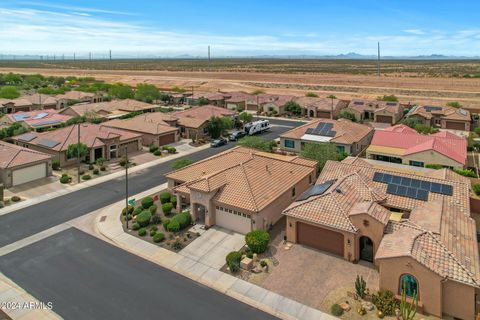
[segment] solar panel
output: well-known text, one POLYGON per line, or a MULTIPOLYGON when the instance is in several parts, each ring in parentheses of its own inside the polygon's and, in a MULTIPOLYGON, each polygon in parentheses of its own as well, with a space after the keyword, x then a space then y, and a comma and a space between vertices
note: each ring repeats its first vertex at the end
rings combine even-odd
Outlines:
POLYGON ((425 106, 424 108, 426 112, 438 111, 442 109, 442 107, 432 106, 425 106))
POLYGON ((427 201, 428 199, 428 191, 420 189, 417 189, 417 199, 420 200, 427 201))
POLYGON ((396 184, 401 184, 401 178, 400 176, 396 176, 392 175, 392 178, 391 183, 396 184))
POLYGON ((386 105, 391 106, 395 106, 398 104, 395 102, 387 102, 386 105))
POLYGON ((431 186, 430 191, 436 193, 441 193, 441 184, 437 183, 431 183, 431 186))
POLYGON ((49 113, 40 113, 33 118, 34 119, 41 119, 49 115, 47 114, 49 113))
POLYGON ((424 190, 428 191, 430 190, 431 182, 426 181, 422 181, 420 182, 421 186, 420 188, 424 190))
POLYGON ((312 186, 300 195, 297 201, 302 201, 307 199, 313 196, 320 195, 324 193, 327 190, 335 183, 336 179, 332 180, 324 182, 324 183, 312 186))
POLYGON ((420 188, 421 184, 421 181, 416 179, 412 179, 410 186, 414 188, 420 188))
POLYGON ((27 133, 27 134, 22 135, 17 138, 22 141, 29 142, 35 138, 36 138, 36 135, 31 133, 27 133))
POLYGON ((333 128, 333 124, 329 123, 320 122, 317 126, 316 128, 308 128, 305 133, 307 134, 323 136, 332 137, 336 136, 336 132, 331 130, 333 128))
POLYGON ((411 183, 412 179, 410 178, 402 177, 401 181, 401 185, 404 186, 405 186, 409 187, 411 183))
POLYGON ((379 172, 375 172, 373 177, 373 181, 378 182, 383 182, 383 178, 384 174, 379 172))
POLYGON ((16 121, 22 121, 29 118, 30 116, 26 114, 16 114, 18 115, 13 115, 13 117, 15 120, 16 121))
POLYGON ((61 122, 58 120, 48 120, 46 121, 41 122, 34 124, 31 125, 34 126, 41 126, 46 125, 57 124, 61 122))
POLYGON ((453 195, 453 186, 444 184, 442 184, 442 192, 441 190, 442 194, 443 194, 451 196, 453 195))
POLYGON ((401 196, 406 196, 407 194, 407 187, 403 186, 401 186, 401 185, 397 187, 397 194, 401 196))
POLYGON ((59 144, 60 144, 60 142, 51 140, 45 138, 41 140, 40 140, 38 144, 49 148, 52 148, 59 144))

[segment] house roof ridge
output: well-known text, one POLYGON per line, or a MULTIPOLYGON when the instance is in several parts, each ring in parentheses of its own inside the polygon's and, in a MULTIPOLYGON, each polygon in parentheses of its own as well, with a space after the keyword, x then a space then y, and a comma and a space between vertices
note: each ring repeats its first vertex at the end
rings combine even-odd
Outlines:
POLYGON ((254 205, 256 213, 257 212, 259 212, 259 209, 254 197, 254 194, 249 181, 248 176, 246 173, 243 163, 240 163, 240 167, 245 177, 247 183, 247 187, 251 196, 252 201, 254 205))

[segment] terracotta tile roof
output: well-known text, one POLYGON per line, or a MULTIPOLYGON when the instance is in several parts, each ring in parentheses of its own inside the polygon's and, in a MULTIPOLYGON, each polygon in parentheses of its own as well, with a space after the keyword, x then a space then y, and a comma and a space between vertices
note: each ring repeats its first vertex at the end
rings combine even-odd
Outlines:
POLYGON ((26 148, 15 145, 2 141, 0 141, 0 168, 4 169, 35 162, 50 159, 51 155, 46 154, 26 148))
POLYGON ((354 99, 349 102, 347 109, 361 113, 367 111, 373 112, 384 111, 388 112, 394 115, 398 114, 403 113, 403 109, 399 102, 378 101, 376 100, 370 100, 354 99))
POLYGON ((255 213, 260 211, 273 202, 284 193, 291 189, 296 183, 315 171, 315 163, 311 161, 306 164, 297 163, 291 157, 281 160, 276 157, 268 157, 252 149, 238 147, 169 174, 167 178, 187 182, 174 188, 175 191, 187 193, 191 190, 196 190, 204 192, 217 192, 214 197, 214 201, 250 211, 255 213))
MULTIPOLYGON (((405 125, 398 125, 389 130, 375 131, 370 146, 379 152, 378 147, 393 148, 400 149, 402 155, 409 155, 427 151, 435 151, 455 161, 464 165, 466 164, 467 156, 467 144, 466 139, 450 133, 445 133, 428 135, 424 135, 411 130, 407 129, 405 125)), ((390 151, 386 149, 385 152, 387 153, 390 151)))
MULTIPOLYGON (((332 107, 332 100, 327 98, 313 97, 308 97, 304 96, 302 97, 297 97, 294 99, 300 106, 305 108, 308 107, 315 107, 317 111, 318 110, 323 111, 331 111, 332 107)), ((333 109, 335 110, 343 108, 346 104, 343 100, 334 99, 333 102, 333 109)))
POLYGON ((176 132, 180 129, 170 126, 163 120, 158 121, 154 121, 148 118, 147 115, 140 115, 135 117, 121 120, 121 119, 112 120, 102 123, 103 126, 134 131, 143 133, 154 134, 164 134, 176 132))
POLYGON ((331 142, 343 144, 350 144, 355 143, 361 140, 373 131, 373 128, 362 124, 356 123, 343 118, 338 120, 322 119, 315 120, 301 126, 295 128, 279 136, 283 138, 299 139, 306 134, 307 129, 312 128, 316 128, 320 122, 325 123, 329 123, 333 124, 332 131, 336 132, 335 136, 329 141, 331 142))
POLYGON ((55 110, 46 109, 48 110, 38 110, 27 112, 18 112, 11 114, 7 114, 6 116, 11 123, 18 122, 22 122, 26 123, 29 127, 40 127, 48 125, 55 125, 64 123, 73 117, 68 115, 60 114, 55 110))
POLYGON ((79 115, 82 116, 89 112, 96 113, 100 111, 104 111, 108 113, 111 113, 115 111, 122 111, 125 113, 137 111, 141 111, 151 109, 156 106, 151 104, 131 99, 125 99, 123 100, 116 100, 108 101, 93 103, 86 103, 76 104, 69 107, 61 111, 62 112, 69 108, 79 115))
POLYGON ((59 99, 76 100, 81 100, 87 98, 91 98, 96 96, 96 94, 90 92, 86 92, 78 91, 72 90, 74 91, 67 91, 66 93, 57 95, 56 98, 56 99, 61 100, 59 99))
POLYGON ((213 117, 233 116, 237 114, 236 112, 223 108, 211 105, 206 105, 202 106, 198 106, 185 110, 172 113, 171 115, 178 118, 178 124, 187 127, 194 128, 198 128, 213 117))
POLYGON ((41 94, 36 93, 36 94, 22 96, 16 99, 5 99, 0 103, 4 104, 11 103, 18 107, 22 106, 43 105, 52 105, 57 103, 57 99, 49 95, 41 94))
POLYGON ((246 102, 247 100, 254 99, 254 95, 249 94, 244 92, 229 92, 230 97, 225 101, 228 102, 235 103, 242 102, 246 102))
MULTIPOLYGON (((15 141, 26 142, 30 144, 56 151, 66 151, 69 145, 78 143, 78 125, 73 125, 68 127, 58 129, 53 131, 49 131, 38 133, 29 133, 13 137, 11 138, 15 141), (52 147, 47 147, 41 142, 45 142, 45 140, 56 144, 52 147)), ((114 138, 119 138, 121 142, 140 138, 141 134, 134 133, 129 131, 106 127, 101 125, 85 123, 80 125, 80 142, 86 145, 90 148, 98 147, 104 145, 103 140, 114 138)))
POLYGON ((460 108, 456 108, 448 106, 415 106, 408 112, 407 117, 417 115, 422 117, 426 119, 430 119, 435 116, 443 118, 449 120, 471 121, 470 111, 460 108))

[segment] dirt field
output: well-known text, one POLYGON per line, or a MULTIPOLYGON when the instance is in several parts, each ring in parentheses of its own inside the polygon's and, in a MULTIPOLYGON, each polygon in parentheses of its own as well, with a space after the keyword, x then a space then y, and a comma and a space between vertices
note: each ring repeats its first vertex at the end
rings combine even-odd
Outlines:
MULTIPOLYGON (((408 102, 422 104, 444 104, 450 101, 458 101, 473 111, 480 112, 480 78, 448 77, 434 76, 419 72, 382 73, 381 78, 374 75, 342 74, 337 72, 321 73, 281 73, 249 72, 242 70, 238 72, 230 71, 219 71, 213 72, 203 71, 119 70, 106 70, 78 69, 72 66, 64 65, 59 69, 57 64, 48 65, 43 64, 41 68, 27 68, 23 66, 17 66, 13 68, 0 68, 0 73, 10 72, 27 73, 40 73, 46 75, 63 75, 90 76, 110 82, 121 82, 133 85, 140 83, 152 83, 163 89, 167 89, 177 86, 196 91, 228 91, 241 90, 249 92, 259 88, 270 93, 281 93, 302 95, 308 92, 315 92, 321 96, 333 94, 342 99, 361 98, 375 98, 382 95, 396 94, 403 103, 408 102)), ((478 72, 479 64, 473 64, 469 67, 463 64, 459 68, 459 72, 464 73, 466 68, 472 72, 478 72)), ((446 62, 445 68, 451 73, 454 68, 451 63, 446 62)), ((346 71, 350 68, 346 63, 346 71)), ((270 66, 273 71, 278 69, 270 66)), ((264 67, 259 70, 267 69, 264 67)))

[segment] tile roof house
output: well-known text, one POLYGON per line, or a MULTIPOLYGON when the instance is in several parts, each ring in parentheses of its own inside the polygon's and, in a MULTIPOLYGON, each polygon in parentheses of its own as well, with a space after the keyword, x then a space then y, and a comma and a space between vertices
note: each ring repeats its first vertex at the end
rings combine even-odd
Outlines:
POLYGON ((199 100, 202 98, 206 99, 210 105, 216 105, 214 106, 224 107, 225 105, 225 100, 231 97, 230 94, 221 92, 193 92, 195 93, 191 94, 185 98, 186 103, 193 106, 195 105, 199 105, 199 100))
POLYGON ((73 105, 61 110, 60 113, 72 116, 74 117, 85 116, 92 118, 109 119, 114 119, 130 113, 139 111, 144 112, 152 112, 158 106, 143 102, 131 99, 125 99, 123 100, 116 100, 93 103, 82 103, 73 105))
POLYGON ((300 152, 304 143, 330 143, 336 145, 339 151, 349 154, 356 155, 366 148, 370 143, 374 130, 369 126, 353 122, 342 118, 337 120, 323 119, 315 120, 295 128, 280 135, 280 148, 287 151, 300 152))
POLYGON ((28 133, 12 137, 13 142, 17 145, 52 155, 59 160, 61 166, 74 165, 77 161, 76 157, 68 157, 67 150, 70 145, 77 144, 78 138, 78 130, 80 127, 80 143, 85 144, 90 151, 85 160, 89 162, 94 162, 100 158, 104 158, 108 160, 123 156, 126 149, 130 152, 138 151, 141 147, 141 134, 119 129, 88 123, 74 125, 56 130, 39 133, 28 133))
POLYGON ((287 102, 294 100, 295 96, 289 95, 267 94, 258 94, 258 111, 266 113, 267 115, 272 114, 278 115, 282 115, 286 113, 284 106, 287 102))
POLYGON ((345 110, 354 114, 356 121, 361 122, 369 121, 377 123, 387 123, 391 125, 395 124, 402 119, 403 115, 403 109, 402 105, 398 102, 393 102, 372 100, 368 100, 352 99, 348 104, 345 110))
POLYGON ((204 220, 207 226, 216 225, 242 233, 247 233, 254 229, 266 230, 281 218, 281 211, 287 207, 294 199, 298 195, 308 188, 315 179, 315 172, 316 162, 296 157, 276 155, 240 147, 236 147, 229 150, 170 173, 166 175, 168 186, 177 196, 177 205, 179 210, 188 204, 193 220, 204 220))
POLYGON ((398 125, 379 131, 375 131, 373 138, 368 148, 366 157, 370 159, 406 164, 423 167, 428 164, 438 164, 450 168, 463 168, 467 162, 467 142, 465 138, 456 135, 449 132, 444 131, 429 135, 420 134, 415 130, 403 125, 398 125))
POLYGON ((420 123, 437 128, 467 131, 471 131, 471 116, 469 111, 461 108, 456 108, 448 106, 415 106, 407 113, 406 117, 415 119, 420 123))
POLYGON ((257 111, 258 105, 256 102, 257 101, 257 97, 251 94, 244 92, 229 92, 229 97, 226 98, 225 103, 225 108, 232 110, 246 110, 257 111))
POLYGON ((51 128, 56 128, 61 126, 65 124, 68 120, 72 118, 71 116, 60 114, 55 110, 49 110, 38 110, 26 112, 22 112, 20 111, 15 113, 7 114, 2 118, 2 122, 10 124, 17 122, 21 124, 28 129, 35 131, 42 131, 51 128))
POLYGON ((298 97, 294 99, 302 108, 302 115, 312 118, 316 118, 335 119, 339 117, 340 111, 344 109, 347 105, 347 102, 343 100, 314 97, 298 97))
POLYGON ((448 316, 464 319, 473 319, 475 314, 475 300, 480 288, 480 266, 475 222, 470 214, 470 184, 461 179, 452 179, 444 175, 444 170, 438 175, 419 175, 375 167, 363 161, 358 163, 349 158, 344 162, 327 162, 315 185, 303 194, 282 213, 287 216, 287 237, 289 241, 309 246, 338 255, 351 262, 362 260, 374 262, 379 269, 381 290, 389 290, 398 296, 405 284, 409 296, 415 291, 419 293, 419 304, 425 312, 439 317, 448 316))
POLYGON ((71 104, 80 103, 92 103, 101 102, 103 98, 102 96, 95 93, 78 91, 68 91, 63 94, 56 95, 57 103, 57 108, 62 109, 67 107, 71 104))
POLYGON ((28 111, 40 110, 49 109, 57 109, 57 99, 49 95, 41 94, 36 93, 36 94, 22 96, 16 99, 0 99, 0 112, 5 113, 13 113, 21 111, 25 112, 28 111))
POLYGON ((7 188, 13 187, 24 183, 33 181, 52 175, 51 159, 51 155, 32 150, 2 141, 0 141, 0 182, 7 188))

